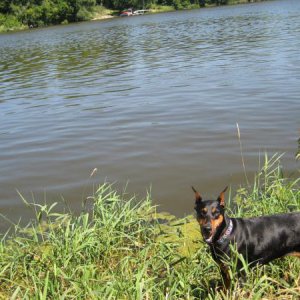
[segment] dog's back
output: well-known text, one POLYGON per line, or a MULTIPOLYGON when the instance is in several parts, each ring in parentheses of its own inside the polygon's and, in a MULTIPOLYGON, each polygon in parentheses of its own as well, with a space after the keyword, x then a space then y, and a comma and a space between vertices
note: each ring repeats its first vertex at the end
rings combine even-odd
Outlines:
POLYGON ((230 240, 234 240, 239 253, 243 254, 249 263, 267 263, 272 260, 289 254, 300 253, 300 213, 290 213, 288 214, 282 214, 245 219, 239 218, 232 218, 233 226, 232 234, 230 240))

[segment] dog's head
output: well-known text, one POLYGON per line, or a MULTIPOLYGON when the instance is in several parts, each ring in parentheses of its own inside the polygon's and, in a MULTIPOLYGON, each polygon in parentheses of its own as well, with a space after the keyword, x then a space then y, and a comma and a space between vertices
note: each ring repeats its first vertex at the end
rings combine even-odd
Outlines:
POLYGON ((214 238, 216 234, 222 226, 224 221, 225 199, 225 194, 227 187, 221 192, 217 200, 203 200, 199 192, 198 192, 192 187, 195 194, 195 207, 197 218, 198 223, 200 224, 201 232, 203 237, 207 243, 212 243, 214 238))

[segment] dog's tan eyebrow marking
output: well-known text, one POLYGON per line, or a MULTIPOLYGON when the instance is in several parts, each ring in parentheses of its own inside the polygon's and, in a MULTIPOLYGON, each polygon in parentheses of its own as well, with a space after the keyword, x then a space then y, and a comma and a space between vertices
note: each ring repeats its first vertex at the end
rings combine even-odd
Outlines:
POLYGON ((216 207, 213 207, 211 211, 213 212, 211 213, 215 213, 216 211, 216 207))
POLYGON ((208 209, 206 207, 201 210, 203 213, 207 213, 208 211, 208 209))

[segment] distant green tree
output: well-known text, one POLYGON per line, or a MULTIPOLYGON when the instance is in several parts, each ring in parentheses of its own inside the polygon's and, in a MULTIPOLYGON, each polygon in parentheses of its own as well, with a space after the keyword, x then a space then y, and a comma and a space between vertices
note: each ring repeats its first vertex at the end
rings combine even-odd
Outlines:
POLYGON ((173 0, 173 5, 176 10, 185 9, 183 8, 188 8, 188 6, 192 3, 188 0, 173 0))
POLYGON ((205 1, 209 4, 214 4, 218 6, 220 5, 224 5, 228 4, 228 0, 207 0, 205 1))
POLYGON ((5 14, 10 13, 11 11, 10 7, 11 3, 11 0, 0 0, 0 13, 5 14))
POLYGON ((0 27, 2 27, 6 29, 17 29, 22 27, 22 25, 15 16, 6 14, 1 14, 0 12, 0 27))
POLYGON ((96 0, 11 0, 13 1, 5 0, 0 0, 0 13, 9 13, 13 15, 21 22, 30 26, 36 26, 52 24, 59 24, 66 21, 70 22, 79 21, 90 19, 91 13, 93 9, 97 3, 96 0))
POLYGON ((172 6, 173 4, 173 0, 157 0, 157 4, 162 5, 172 6))
POLYGON ((199 6, 201 7, 205 7, 206 3, 206 1, 204 0, 199 0, 199 6))
POLYGON ((69 8, 70 8, 70 13, 68 17, 68 20, 71 21, 81 21, 87 19, 92 9, 96 4, 96 0, 66 0, 67 3, 69 8))
POLYGON ((128 8, 135 7, 137 6, 138 2, 137 0, 111 0, 111 8, 120 10, 128 8))

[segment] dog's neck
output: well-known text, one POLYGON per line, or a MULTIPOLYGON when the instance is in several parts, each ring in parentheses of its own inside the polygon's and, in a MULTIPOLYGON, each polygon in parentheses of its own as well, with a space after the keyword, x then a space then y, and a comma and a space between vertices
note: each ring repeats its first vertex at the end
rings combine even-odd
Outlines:
POLYGON ((231 234, 233 225, 231 219, 224 214, 224 220, 218 229, 212 240, 212 244, 216 244, 216 243, 220 244, 224 242, 230 234, 231 234))
POLYGON ((224 243, 229 237, 231 234, 233 230, 233 223, 231 219, 229 218, 228 217, 228 222, 227 222, 228 224, 216 242, 220 245, 224 243))

